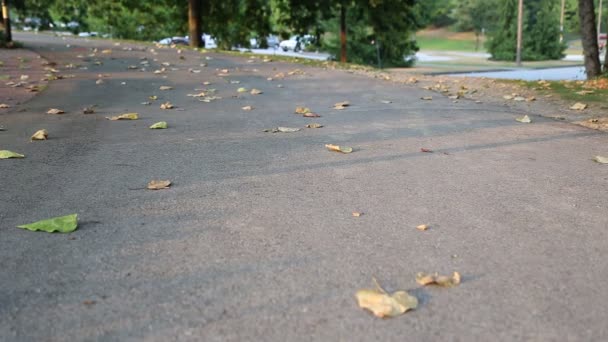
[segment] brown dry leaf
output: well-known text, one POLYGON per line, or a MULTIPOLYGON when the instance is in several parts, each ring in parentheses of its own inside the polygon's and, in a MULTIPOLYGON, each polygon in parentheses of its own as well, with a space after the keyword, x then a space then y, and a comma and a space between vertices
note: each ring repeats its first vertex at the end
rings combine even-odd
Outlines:
POLYGON ((166 189, 170 187, 171 183, 171 181, 167 180, 153 180, 149 182, 147 186, 147 189, 153 190, 157 190, 166 189))
POLYGON ((254 88, 254 89, 251 90, 250 94, 253 95, 257 95, 262 94, 264 93, 260 90, 254 88))
POLYGON ((321 128, 324 126, 322 125, 317 123, 314 123, 306 125, 306 128, 321 128))
POLYGON ((425 148, 421 148, 420 151, 424 153, 434 153, 434 151, 430 149, 425 148))
POLYGON ((353 151, 352 147, 342 146, 335 145, 331 144, 326 144, 325 146, 328 150, 332 151, 339 152, 347 154, 348 153, 352 153, 353 151))
POLYGON ((169 102, 165 102, 167 103, 164 103, 160 105, 160 109, 168 110, 169 109, 173 109, 174 107, 174 105, 169 102))
POLYGON ((37 140, 47 140, 48 138, 48 132, 44 129, 43 129, 36 131, 31 137, 31 139, 32 141, 37 140))
POLYGON ((0 103, 0 109, 6 109, 11 107, 10 105, 2 103, 1 105, 0 103))
POLYGON ((112 52, 112 50, 110 49, 105 49, 100 52, 103 54, 111 54, 112 52))
POLYGON ((415 228, 422 231, 428 230, 427 229, 430 227, 426 224, 423 224, 419 225, 415 228))
POLYGON ((333 108, 337 110, 341 110, 345 109, 345 108, 350 106, 350 103, 348 101, 345 101, 341 102, 335 103, 333 108))
POLYGON ((138 113, 126 113, 120 115, 111 117, 107 117, 107 119, 114 121, 119 120, 136 120, 139 118, 138 113))
POLYGON ((424 96, 426 97, 421 97, 422 100, 429 100, 427 101, 433 100, 433 97, 431 96, 424 96))
POLYGON ((54 108, 52 108, 47 111, 47 114, 63 114, 66 113, 62 110, 54 108))
POLYGON ((305 107, 296 107, 295 112, 295 114, 299 114, 302 115, 311 112, 311 110, 309 108, 305 107))
POLYGON ((160 86, 159 89, 160 90, 162 91, 171 90, 174 88, 170 86, 160 86))
POLYGON ((570 109, 575 110, 581 111, 587 108, 588 106, 589 105, 582 103, 578 102, 576 103, 570 107, 570 109))
POLYGON ((383 318, 388 318, 398 316, 403 314, 409 310, 416 309, 418 305, 418 301, 416 297, 410 295, 405 291, 399 291, 389 294, 376 283, 378 289, 365 289, 357 291, 355 295, 357 299, 359 307, 371 311, 376 317, 383 318))
POLYGON ((600 156, 596 156, 593 160, 601 164, 608 164, 608 157, 600 156))
POLYGON ((354 217, 359 217, 363 215, 363 213, 361 212, 353 212, 352 215, 354 217))
POLYGON ((307 113, 305 113, 304 112, 303 117, 316 118, 321 117, 320 115, 315 113, 309 112, 307 113))
POLYGON ((247 111, 249 111, 253 110, 253 107, 249 105, 247 106, 242 107, 242 110, 247 111))
POLYGON ((452 287, 458 285, 461 281, 461 277, 458 272, 454 272, 451 277, 439 275, 438 273, 433 274, 429 274, 421 272, 416 275, 416 282, 422 286, 431 285, 436 285, 444 287, 452 287))

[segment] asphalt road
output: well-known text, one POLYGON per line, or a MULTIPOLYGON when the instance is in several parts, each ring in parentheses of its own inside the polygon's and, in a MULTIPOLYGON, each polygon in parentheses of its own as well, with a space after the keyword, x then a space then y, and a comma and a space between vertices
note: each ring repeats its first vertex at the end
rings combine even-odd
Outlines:
POLYGON ((608 167, 590 161, 595 155, 608 155, 608 134, 534 116, 532 125, 515 122, 520 113, 469 101, 456 102, 411 85, 401 85, 345 72, 186 51, 182 61, 175 50, 155 50, 97 40, 74 40, 28 35, 18 37, 50 61, 56 61, 60 74, 76 76, 53 82, 35 98, 0 115, 0 148, 26 154, 26 159, 0 160, 0 341, 497 341, 600 341, 608 339, 608 167), (373 276, 389 291, 408 290, 421 301, 418 309, 393 319, 378 319, 356 306, 354 292, 372 286, 373 276), (17 229, 19 224, 78 212, 80 228, 72 234, 51 234, 17 229), (463 283, 453 288, 418 287, 414 276, 420 272, 462 273, 463 283), (326 127, 291 133, 265 133, 261 130, 278 126, 301 127, 315 121, 326 127), (220 99, 206 104, 186 95, 200 92, 199 88, 215 88, 220 99), (143 190, 151 179, 172 179, 170 190, 143 190), (323 117, 314 120, 292 114, 297 105, 308 106, 323 117), (105 116, 138 111, 139 121, 108 121, 105 116), (328 152, 325 143, 354 146, 352 155, 328 152), (50 141, 29 143, 29 135, 42 128, 49 130, 50 141), (298 68, 306 72, 269 81, 267 77, 298 68), (139 65, 143 56, 151 62, 146 72, 128 69, 128 65, 139 65), (150 123, 167 120, 168 130, 148 130, 150 123), (353 106, 341 111, 331 109, 333 103, 348 100, 353 106), (97 103, 97 114, 83 115, 80 108, 97 103), (263 94, 236 93, 238 87, 261 89, 263 94), (63 116, 44 114, 51 106, 67 111, 63 116), (162 62, 171 62, 165 74, 153 74, 162 62), (159 104, 170 100, 178 109, 160 110, 159 104), (142 105, 152 94, 160 97, 150 105, 142 105), (426 232, 414 228, 423 222, 431 226, 426 232), (69 62, 88 69, 64 69, 69 62), (221 69, 229 69, 229 76, 217 76, 221 69), (95 84, 99 74, 105 75, 103 84, 95 84), (256 108, 251 111, 240 110, 248 104, 256 108), (433 94, 432 102, 419 100, 433 94), (174 90, 158 91, 165 84, 174 90), (353 218, 353 210, 365 213, 353 218))

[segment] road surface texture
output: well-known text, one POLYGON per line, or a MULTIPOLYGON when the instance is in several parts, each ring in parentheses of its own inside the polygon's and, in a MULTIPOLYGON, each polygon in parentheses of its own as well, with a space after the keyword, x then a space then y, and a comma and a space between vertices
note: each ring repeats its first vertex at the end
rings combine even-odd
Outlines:
POLYGON ((594 156, 608 154, 608 134, 534 115, 531 125, 514 121, 525 112, 468 101, 455 102, 413 85, 397 84, 347 72, 214 54, 107 42, 24 35, 17 37, 56 66, 63 79, 54 81, 34 99, 0 113, 0 148, 26 154, 26 159, 0 160, 0 341, 463 341, 599 341, 608 339, 608 167, 591 161, 594 156), (373 287, 373 276, 389 291, 408 290, 420 300, 419 308, 394 319, 378 319, 357 306, 354 295, 358 289, 373 287), (72 234, 53 234, 17 229, 16 225, 78 212, 80 227, 72 234), (417 271, 449 274, 455 270, 462 274, 462 283, 454 288, 420 287, 414 282, 417 271), (174 183, 169 190, 144 190, 151 179, 169 179, 174 183), (206 103, 193 96, 205 88, 214 88, 219 99, 206 103), (138 121, 108 121, 105 116, 138 111, 138 121), (342 154, 325 150, 324 143, 353 146, 354 153, 342 154), (307 106, 323 117, 311 119, 293 113, 296 106, 307 106), (42 127, 49 131, 49 141, 29 142, 29 136, 42 127), (263 133, 264 129, 280 126, 303 128, 294 133, 263 133), (162 120, 169 122, 167 130, 150 130, 147 126, 162 120), (343 110, 332 109, 334 103, 347 100, 353 105, 343 110), (263 90, 261 95, 236 92, 239 87, 263 90), (81 108, 96 104, 96 114, 83 114, 81 108), (178 108, 168 111, 158 107, 168 100, 178 108), (67 111, 62 115, 44 114, 51 107, 67 111), (317 130, 302 127, 315 121, 325 126, 317 130), (426 232, 415 229, 423 222, 431 227, 426 232), (166 72, 155 74, 167 61, 166 72), (140 64, 146 56, 151 66, 140 64), (419 98, 434 95, 432 102, 419 98), (252 112, 240 109, 251 104, 252 112))

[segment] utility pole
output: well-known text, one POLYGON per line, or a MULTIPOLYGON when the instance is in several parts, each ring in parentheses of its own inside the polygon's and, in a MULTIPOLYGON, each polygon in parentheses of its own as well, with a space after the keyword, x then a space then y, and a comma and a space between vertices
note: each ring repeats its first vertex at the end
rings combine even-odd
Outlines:
POLYGON ((566 0, 562 0, 561 5, 560 24, 560 43, 562 43, 564 39, 564 26, 565 10, 565 6, 566 0))
POLYGON ((518 11, 518 16, 517 39, 517 43, 516 60, 517 66, 521 66, 522 64, 522 56, 523 22, 523 0, 519 0, 518 11))
POLYGON ((4 28, 5 38, 5 42, 8 43, 12 42, 12 35, 10 21, 8 2, 8 0, 2 0, 2 15, 4 28))
POLYGON ((190 46, 195 47, 201 47, 201 25, 200 0, 188 0, 188 16, 189 38, 189 42, 190 46))

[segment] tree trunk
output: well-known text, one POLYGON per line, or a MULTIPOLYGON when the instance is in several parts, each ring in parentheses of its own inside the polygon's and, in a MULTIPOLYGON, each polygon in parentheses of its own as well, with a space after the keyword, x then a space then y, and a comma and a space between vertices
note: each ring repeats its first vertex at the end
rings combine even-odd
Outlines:
POLYGON ((340 34, 341 50, 341 54, 340 59, 341 63, 346 63, 347 61, 347 49, 346 44, 347 44, 346 21, 346 7, 345 3, 342 3, 340 9, 340 34))
POLYGON ((201 26, 200 0, 188 0, 189 9, 188 7, 189 40, 190 46, 195 47, 201 47, 202 43, 201 34, 202 33, 201 26))
POLYGON ((598 43, 597 30, 595 16, 594 0, 578 0, 582 40, 584 55, 584 61, 586 73, 588 79, 594 78, 600 76, 601 72, 598 43))
POLYGON ((8 43, 12 42, 12 32, 10 23, 9 10, 7 0, 2 0, 2 16, 4 29, 5 37, 5 42, 8 43))

